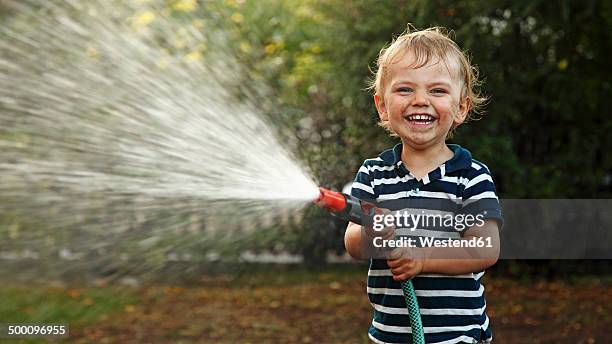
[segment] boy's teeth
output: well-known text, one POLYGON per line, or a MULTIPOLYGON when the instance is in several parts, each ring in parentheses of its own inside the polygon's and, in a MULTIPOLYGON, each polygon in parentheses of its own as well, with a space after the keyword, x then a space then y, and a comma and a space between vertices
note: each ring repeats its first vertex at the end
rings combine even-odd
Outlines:
POLYGON ((431 116, 427 115, 412 115, 408 116, 408 119, 412 121, 425 121, 430 122, 434 120, 435 119, 431 116))

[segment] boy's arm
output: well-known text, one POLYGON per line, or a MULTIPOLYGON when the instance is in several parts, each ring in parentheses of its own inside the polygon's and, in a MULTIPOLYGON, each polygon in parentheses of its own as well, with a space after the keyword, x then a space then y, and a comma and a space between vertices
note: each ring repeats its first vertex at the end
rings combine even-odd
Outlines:
POLYGON ((363 259, 362 247, 361 234, 362 229, 360 225, 350 222, 349 222, 346 230, 344 240, 346 249, 350 256, 356 259, 363 259))
POLYGON ((375 237, 380 237, 383 239, 390 239, 394 237, 394 227, 387 227, 382 230, 377 231, 372 228, 362 226, 355 223, 349 222, 345 234, 345 247, 350 256, 356 259, 366 259, 373 258, 376 254, 376 252, 380 253, 371 244, 375 237))

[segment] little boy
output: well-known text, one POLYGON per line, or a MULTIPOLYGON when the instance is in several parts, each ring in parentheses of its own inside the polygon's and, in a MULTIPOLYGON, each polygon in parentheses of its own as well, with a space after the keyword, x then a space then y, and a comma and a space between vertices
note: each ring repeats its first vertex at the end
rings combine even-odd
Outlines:
MULTIPOLYGON (((400 36, 380 52, 373 86, 374 98, 381 125, 402 141, 393 148, 383 152, 377 158, 365 160, 358 172, 351 193, 355 197, 382 202, 403 202, 415 210, 414 201, 426 201, 436 205, 434 210, 441 214, 462 214, 469 205, 470 213, 480 215, 481 222, 462 231, 416 226, 407 233, 414 237, 452 238, 457 240, 484 239, 498 243, 498 228, 503 222, 494 184, 488 169, 484 164, 473 159, 467 150, 457 145, 446 145, 445 139, 476 110, 482 105, 485 100, 473 89, 478 81, 476 71, 460 48, 439 27, 409 32, 400 36)), ((418 300, 426 343, 467 343, 490 342, 492 338, 481 279, 485 269, 496 263, 499 252, 497 248, 492 249, 494 253, 477 256, 451 254, 451 259, 437 259, 431 251, 426 258, 412 258, 395 254, 381 258, 367 256, 364 246, 372 246, 372 231, 350 222, 344 235, 347 252, 356 259, 371 258, 367 286, 368 297, 374 309, 373 319, 369 331, 369 338, 376 343, 411 343, 411 330, 400 282, 411 278, 418 300)))

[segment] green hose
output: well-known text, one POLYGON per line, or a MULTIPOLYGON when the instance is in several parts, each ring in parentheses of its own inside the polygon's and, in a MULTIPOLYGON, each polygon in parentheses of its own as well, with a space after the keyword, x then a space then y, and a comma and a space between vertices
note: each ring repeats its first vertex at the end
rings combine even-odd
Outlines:
MULTIPOLYGON (((378 208, 371 203, 361 200, 356 197, 350 195, 329 190, 324 188, 320 188, 320 195, 315 201, 316 204, 330 211, 337 216, 344 219, 360 225, 364 227, 364 219, 382 213, 382 210, 378 208)), ((425 344, 423 329, 419 307, 413 285, 410 280, 401 281, 401 285, 408 310, 412 335, 412 344, 425 344)))
POLYGON ((401 281, 401 285, 408 310, 409 317, 412 334, 412 344, 425 344, 424 334, 422 324, 421 317, 417 300, 414 288, 411 280, 405 280, 401 281))

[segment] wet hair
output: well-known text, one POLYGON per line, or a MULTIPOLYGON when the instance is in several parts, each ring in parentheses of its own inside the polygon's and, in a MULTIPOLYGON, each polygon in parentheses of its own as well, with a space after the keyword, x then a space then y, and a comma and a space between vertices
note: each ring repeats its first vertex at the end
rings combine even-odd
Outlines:
MULTIPOLYGON (((466 121, 474 119, 482 113, 482 108, 488 99, 477 90, 481 83, 477 68, 473 66, 467 53, 461 50, 457 44, 450 37, 450 32, 440 27, 434 27, 422 30, 416 30, 410 24, 406 31, 397 37, 388 45, 381 49, 373 71, 373 77, 368 88, 376 95, 382 97, 384 93, 388 75, 388 67, 397 62, 408 53, 412 53, 416 59, 411 67, 416 69, 424 66, 433 61, 443 62, 453 78, 460 82, 461 88, 461 101, 467 97, 469 107, 466 121)), ((381 121, 380 125, 394 134, 387 121, 381 121)))

